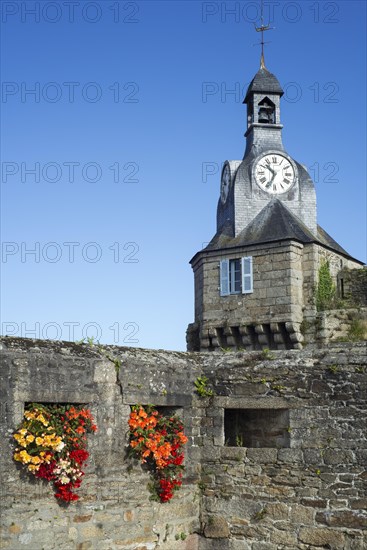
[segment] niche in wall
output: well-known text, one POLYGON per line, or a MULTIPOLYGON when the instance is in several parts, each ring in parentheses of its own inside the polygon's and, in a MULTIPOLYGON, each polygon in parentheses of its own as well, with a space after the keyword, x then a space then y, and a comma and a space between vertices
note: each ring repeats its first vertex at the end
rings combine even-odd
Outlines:
POLYGON ((224 418, 225 445, 230 446, 237 446, 255 448, 286 448, 290 446, 289 420, 289 409, 224 409, 224 418))

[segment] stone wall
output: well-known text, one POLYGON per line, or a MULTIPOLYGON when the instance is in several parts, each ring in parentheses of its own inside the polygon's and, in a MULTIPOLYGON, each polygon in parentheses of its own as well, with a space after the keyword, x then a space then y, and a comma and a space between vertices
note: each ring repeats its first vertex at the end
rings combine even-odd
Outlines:
POLYGON ((344 268, 338 273, 337 282, 338 292, 341 299, 353 306, 367 306, 367 269, 352 269, 353 265, 351 268, 344 268))
POLYGON ((176 407, 182 414, 187 434, 193 442, 197 428, 192 425, 193 378, 198 376, 199 370, 194 359, 184 354, 141 350, 109 348, 109 354, 116 354, 123 363, 118 377, 113 363, 95 351, 93 347, 63 342, 51 342, 4 338, 2 343, 1 360, 2 385, 1 390, 1 500, 3 525, 0 538, 0 548, 17 550, 24 548, 35 550, 76 550, 117 548, 143 550, 181 548, 190 548, 191 541, 189 534, 199 529, 199 501, 197 485, 199 463, 198 448, 189 445, 185 486, 169 504, 163 505, 151 501, 147 485, 151 478, 138 462, 127 458, 128 434, 128 421, 131 404, 142 403, 176 407), (60 506, 54 497, 51 485, 30 478, 12 459, 13 443, 12 434, 22 419, 24 406, 28 402, 89 404, 97 423, 99 432, 88 437, 88 446, 91 454, 80 491, 81 500, 66 507, 60 506), (182 534, 189 537, 180 543, 175 539, 182 534))
POLYGON ((1 549, 68 549, 184 550, 267 550, 324 548, 362 550, 367 544, 363 537, 367 523, 366 504, 367 456, 366 425, 366 344, 334 344, 319 350, 261 352, 183 353, 112 347, 107 348, 108 355, 122 361, 120 370, 94 347, 69 343, 2 338, 1 433, 1 549), (21 420, 25 403, 31 401, 85 403, 90 405, 99 426, 97 434, 89 437, 90 460, 80 492, 81 500, 64 508, 55 501, 51 487, 30 479, 12 459, 12 434, 21 420), (131 405, 137 403, 174 408, 182 415, 188 440, 184 486, 170 503, 160 504, 149 500, 148 475, 139 463, 127 457, 127 422, 131 405), (202 398, 195 393, 194 380, 205 375, 215 396, 202 398))
POLYGON ((268 410, 275 416, 277 411, 289 410, 289 425, 283 429, 289 436, 289 443, 284 440, 283 445, 261 448, 228 447, 224 445, 226 434, 215 434, 214 445, 203 450, 202 467, 203 501, 201 519, 205 536, 201 549, 230 549, 263 550, 325 548, 362 550, 367 544, 362 531, 367 527, 366 500, 367 459, 366 422, 366 395, 365 344, 352 350, 350 346, 335 345, 316 352, 275 352, 265 361, 254 364, 252 357, 246 358, 237 354, 229 360, 223 358, 209 371, 218 395, 214 398, 208 413, 213 419, 223 414, 223 409, 268 410))
POLYGON ((191 328, 190 332, 199 330, 200 347, 203 351, 218 348, 242 348, 248 351, 268 347, 282 349, 296 346, 303 339, 298 329, 303 319, 302 307, 303 303, 303 280, 302 261, 303 245, 294 241, 250 246, 227 251, 225 256, 220 252, 209 252, 204 259, 199 258, 193 266, 195 274, 195 318, 196 326, 191 328), (220 296, 219 263, 222 258, 234 259, 251 255, 253 259, 253 292, 248 294, 234 294, 226 296, 220 296))
POLYGON ((193 263, 195 279, 195 323, 189 325, 187 339, 188 349, 192 351, 211 351, 217 348, 245 349, 248 351, 265 348, 276 349, 299 349, 304 342, 300 324, 313 324, 313 332, 308 331, 307 340, 328 342, 327 334, 336 334, 340 337, 345 337, 348 332, 344 330, 345 320, 349 317, 353 320, 353 312, 348 314, 348 308, 365 305, 367 300, 367 271, 361 264, 314 243, 301 244, 295 241, 263 244, 224 250, 203 252, 193 263), (224 258, 237 259, 246 256, 253 256, 253 293, 220 296, 220 260, 224 258), (340 327, 334 330, 339 317, 330 313, 330 322, 324 314, 321 325, 316 308, 316 294, 320 264, 328 260, 331 274, 338 292, 337 300, 341 307, 347 308, 342 315, 340 327), (316 333, 320 327, 322 334, 316 333))
POLYGON ((306 341, 310 336, 310 339, 322 344, 333 341, 353 341, 367 339, 367 307, 355 309, 339 309, 320 312, 317 315, 314 323, 309 326, 309 330, 305 335, 306 341))

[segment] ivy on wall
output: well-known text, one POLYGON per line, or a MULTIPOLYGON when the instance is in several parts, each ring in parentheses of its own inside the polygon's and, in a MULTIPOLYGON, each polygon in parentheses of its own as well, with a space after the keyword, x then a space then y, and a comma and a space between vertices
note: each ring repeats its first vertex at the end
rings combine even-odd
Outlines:
POLYGON ((318 311, 323 311, 328 309, 332 309, 335 299, 336 293, 336 289, 330 271, 329 261, 325 260, 321 263, 318 274, 318 282, 316 290, 316 306, 318 311))

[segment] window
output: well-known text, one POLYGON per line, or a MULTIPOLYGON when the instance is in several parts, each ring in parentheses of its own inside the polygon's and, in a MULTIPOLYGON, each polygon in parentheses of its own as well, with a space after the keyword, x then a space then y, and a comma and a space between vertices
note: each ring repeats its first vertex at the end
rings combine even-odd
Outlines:
POLYGON ((240 446, 252 448, 290 448, 289 410, 285 409, 224 409, 224 418, 225 445, 230 446, 240 446))
POLYGON ((232 294, 238 294, 242 293, 245 294, 253 292, 253 278, 252 257, 244 257, 240 259, 223 259, 220 263, 220 292, 221 296, 226 296, 232 294))

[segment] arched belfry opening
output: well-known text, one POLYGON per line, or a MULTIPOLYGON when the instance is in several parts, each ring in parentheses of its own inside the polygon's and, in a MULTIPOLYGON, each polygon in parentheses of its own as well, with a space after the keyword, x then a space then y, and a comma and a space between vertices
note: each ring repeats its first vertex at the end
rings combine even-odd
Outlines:
POLYGON ((267 97, 263 98, 258 104, 258 122, 268 124, 276 124, 275 115, 275 104, 267 97))

